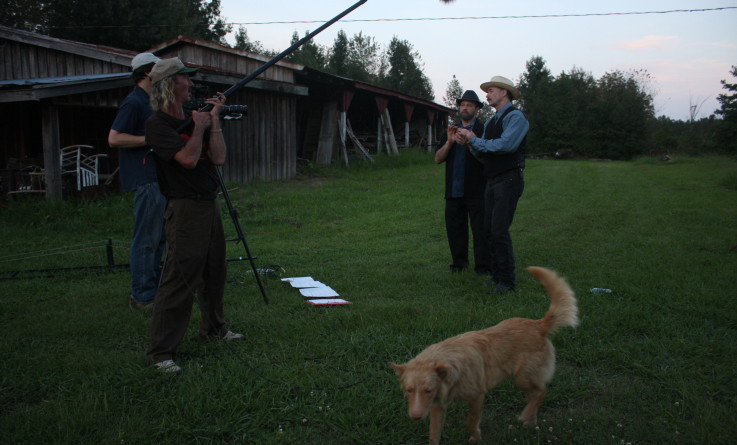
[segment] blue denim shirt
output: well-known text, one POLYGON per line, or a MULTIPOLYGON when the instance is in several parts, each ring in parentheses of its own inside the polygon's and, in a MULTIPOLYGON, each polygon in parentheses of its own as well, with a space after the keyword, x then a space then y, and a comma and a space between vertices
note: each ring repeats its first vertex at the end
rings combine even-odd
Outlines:
MULTIPOLYGON (((471 140, 471 147, 475 152, 486 153, 510 153, 515 151, 523 141, 529 130, 529 123, 521 111, 517 110, 513 110, 504 117, 503 124, 504 130, 501 137, 497 139, 486 139, 475 137, 471 140)), ((507 108, 512 106, 511 102, 495 112, 495 116, 500 116, 507 108)), ((489 124, 495 119, 493 117, 484 123, 484 133, 489 124)))

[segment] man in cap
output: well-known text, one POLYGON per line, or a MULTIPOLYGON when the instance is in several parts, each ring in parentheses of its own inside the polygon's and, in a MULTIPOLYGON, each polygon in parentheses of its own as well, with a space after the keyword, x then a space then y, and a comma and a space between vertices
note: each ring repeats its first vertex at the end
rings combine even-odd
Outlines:
POLYGON ((122 102, 109 132, 108 141, 110 147, 119 149, 119 161, 122 192, 134 192, 134 229, 130 252, 131 287, 129 304, 131 308, 150 308, 153 304, 161 272, 161 262, 165 247, 165 239, 163 230, 163 216, 166 205, 166 198, 160 192, 154 160, 145 139, 145 122, 152 113, 149 98, 152 83, 149 74, 155 63, 160 59, 151 53, 145 52, 135 56, 131 61, 132 75, 135 86, 133 90, 122 102))
POLYGON ((200 333, 201 338, 216 337, 226 341, 239 340, 244 336, 230 331, 224 326, 223 297, 226 274, 225 239, 218 196, 217 166, 225 164, 226 148, 219 116, 226 98, 221 92, 205 101, 213 108, 209 111, 192 111, 190 124, 182 107, 190 98, 190 88, 194 85, 190 78, 198 69, 186 67, 177 57, 157 62, 150 74, 152 82, 151 102, 154 113, 146 124, 146 138, 153 149, 157 160, 161 188, 168 201, 165 216, 165 229, 167 241, 167 257, 152 316, 152 339, 147 355, 148 362, 163 372, 178 372, 182 369, 173 362, 174 355, 187 330, 195 295, 198 299, 201 312, 200 333))
POLYGON ((467 129, 477 136, 482 134, 483 126, 476 117, 483 104, 473 90, 467 90, 456 102, 459 108, 460 121, 449 127, 447 133, 441 137, 435 156, 435 163, 445 163, 445 214, 446 230, 452 261, 449 269, 453 272, 461 271, 468 266, 469 222, 473 236, 474 267, 477 274, 489 274, 489 261, 488 246, 484 229, 484 193, 486 182, 483 172, 483 163, 471 154, 467 146, 457 143, 455 135, 458 129, 467 129))
POLYGON ((485 195, 485 229, 490 247, 492 279, 489 283, 497 293, 502 294, 515 289, 516 284, 515 261, 511 236, 509 231, 519 199, 524 189, 523 175, 526 138, 529 128, 529 124, 524 114, 513 105, 512 101, 520 98, 521 94, 510 79, 500 76, 494 76, 490 81, 481 84, 480 88, 486 92, 487 101, 496 111, 495 115, 485 123, 483 135, 479 137, 466 129, 457 130, 457 138, 460 143, 470 144, 470 149, 484 161, 484 173, 487 179, 485 195))

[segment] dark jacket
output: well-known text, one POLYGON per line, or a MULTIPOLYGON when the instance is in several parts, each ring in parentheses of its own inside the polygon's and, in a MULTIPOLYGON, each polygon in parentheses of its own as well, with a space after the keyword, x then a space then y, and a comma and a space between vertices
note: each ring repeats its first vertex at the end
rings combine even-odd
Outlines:
MULTIPOLYGON (((466 150, 465 165, 464 190, 465 197, 470 198, 483 198, 486 181, 483 164, 473 156, 468 147, 457 144, 453 144, 449 151, 445 161, 446 166, 445 173, 445 199, 450 198, 452 179, 452 174, 454 166, 455 154, 455 150, 461 149, 466 150)), ((483 124, 476 118, 472 130, 479 138, 483 132, 483 124)), ((443 146, 447 141, 447 133, 443 133, 438 144, 437 149, 443 146)))
MULTIPOLYGON (((481 156, 484 161, 484 175, 490 180, 510 172, 518 170, 523 170, 525 165, 524 161, 525 157, 526 139, 526 135, 517 150, 510 153, 485 153, 481 156)), ((492 118, 494 119, 487 127, 483 139, 498 139, 503 134, 503 118, 509 113, 517 109, 511 105, 501 116, 492 118)))

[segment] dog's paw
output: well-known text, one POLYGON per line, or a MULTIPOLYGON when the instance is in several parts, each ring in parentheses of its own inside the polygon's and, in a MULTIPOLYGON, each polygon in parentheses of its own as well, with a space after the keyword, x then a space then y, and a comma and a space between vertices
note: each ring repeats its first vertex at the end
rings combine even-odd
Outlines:
POLYGON ((532 416, 528 418, 521 416, 518 419, 522 424, 525 427, 533 427, 537 425, 537 418, 536 416, 532 416))
POLYGON ((479 429, 475 430, 477 431, 472 431, 472 434, 468 441, 470 443, 475 443, 480 442, 481 438, 481 430, 479 429))

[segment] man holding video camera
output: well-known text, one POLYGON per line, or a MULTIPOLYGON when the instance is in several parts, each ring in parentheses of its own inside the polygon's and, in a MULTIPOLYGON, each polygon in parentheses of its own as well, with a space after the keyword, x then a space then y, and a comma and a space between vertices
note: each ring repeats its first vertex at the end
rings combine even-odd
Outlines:
POLYGON ((154 113, 146 124, 146 139, 156 155, 161 191, 169 200, 164 216, 166 237, 168 246, 166 261, 153 312, 151 345, 147 353, 147 361, 163 372, 178 372, 182 369, 173 362, 174 355, 187 330, 195 296, 197 296, 202 315, 199 331, 202 338, 215 337, 226 341, 241 340, 243 335, 231 332, 225 326, 223 311, 223 297, 226 274, 225 240, 218 195, 217 166, 225 164, 226 148, 219 117, 226 98, 221 92, 204 101, 213 108, 206 112, 191 111, 192 122, 182 132, 178 129, 188 122, 183 106, 191 98, 190 89, 193 85, 190 76, 196 73, 198 69, 186 67, 177 57, 158 61, 150 73, 152 82, 151 103, 154 113))

